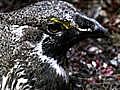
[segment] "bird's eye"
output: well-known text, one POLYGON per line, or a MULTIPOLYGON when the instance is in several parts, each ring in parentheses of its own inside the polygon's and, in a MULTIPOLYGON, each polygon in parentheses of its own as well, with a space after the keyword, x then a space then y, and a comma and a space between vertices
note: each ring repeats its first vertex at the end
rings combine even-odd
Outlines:
POLYGON ((56 33, 62 30, 63 28, 63 26, 62 25, 58 23, 53 23, 55 24, 49 24, 48 27, 49 32, 54 33, 56 33))
POLYGON ((71 28, 70 23, 71 22, 67 21, 61 20, 57 18, 50 18, 50 24, 48 24, 48 31, 51 33, 56 33, 63 30, 70 29, 71 28))

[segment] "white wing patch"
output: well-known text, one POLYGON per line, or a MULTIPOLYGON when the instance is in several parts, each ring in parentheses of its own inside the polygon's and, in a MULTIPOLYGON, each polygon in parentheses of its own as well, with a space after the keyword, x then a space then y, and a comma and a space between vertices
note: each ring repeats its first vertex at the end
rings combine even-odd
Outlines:
MULTIPOLYGON (((21 68, 19 62, 15 64, 14 67, 10 69, 10 71, 6 74, 8 75, 3 76, 2 79, 2 89, 0 90, 23 90, 23 88, 27 87, 27 85, 23 87, 22 84, 29 82, 27 81, 29 80, 21 77, 22 78, 17 78, 23 75, 25 75, 25 73, 22 67, 21 68), (9 88, 9 84, 6 82, 10 82, 9 80, 12 80, 12 75, 16 73, 15 71, 19 71, 16 69, 23 70, 21 72, 17 73, 17 77, 15 79, 13 75, 14 80, 11 82, 11 88, 10 86, 9 88), (16 82, 17 80, 17 84, 16 82)), ((28 87, 28 88, 29 89, 31 86, 28 87)))

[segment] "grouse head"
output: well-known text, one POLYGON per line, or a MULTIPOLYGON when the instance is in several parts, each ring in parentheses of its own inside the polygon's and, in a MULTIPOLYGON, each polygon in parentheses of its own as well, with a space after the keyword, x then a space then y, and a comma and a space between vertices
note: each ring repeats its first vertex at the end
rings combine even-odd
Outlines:
POLYGON ((49 57, 51 57, 57 60, 59 61, 57 62, 61 61, 62 57, 65 56, 66 53, 69 48, 79 41, 88 37, 99 37, 103 36, 102 37, 106 35, 107 30, 103 27, 95 20, 87 17, 83 15, 82 16, 78 15, 76 15, 75 19, 75 23, 77 24, 74 24, 67 20, 62 20, 54 17, 50 18, 46 26, 48 27, 44 30, 44 36, 46 36, 43 41, 42 44, 42 46, 43 54, 49 57))

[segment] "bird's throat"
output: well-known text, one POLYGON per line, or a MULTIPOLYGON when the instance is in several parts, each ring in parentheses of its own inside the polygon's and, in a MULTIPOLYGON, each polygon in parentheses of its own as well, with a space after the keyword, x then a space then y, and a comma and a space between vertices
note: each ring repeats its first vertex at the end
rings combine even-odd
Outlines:
POLYGON ((38 43, 37 43, 35 48, 32 54, 37 54, 37 55, 41 61, 42 63, 46 63, 50 65, 48 68, 53 68, 51 69, 55 70, 56 74, 59 76, 63 77, 66 82, 68 82, 68 79, 67 74, 63 67, 59 65, 57 61, 59 60, 57 60, 53 57, 50 57, 44 54, 43 55, 43 51, 42 46, 44 45, 42 45, 44 40, 49 36, 45 34, 43 34, 42 40, 38 43))

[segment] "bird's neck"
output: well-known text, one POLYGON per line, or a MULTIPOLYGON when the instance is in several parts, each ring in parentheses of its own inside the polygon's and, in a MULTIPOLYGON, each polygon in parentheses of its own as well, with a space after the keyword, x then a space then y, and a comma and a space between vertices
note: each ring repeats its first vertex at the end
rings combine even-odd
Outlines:
MULTIPOLYGON (((44 34, 43 33, 43 37, 42 40, 38 43, 37 44, 34 50, 34 54, 38 54, 37 55, 41 61, 41 62, 46 63, 50 65, 50 69, 51 68, 56 71, 56 75, 57 74, 62 77, 63 77, 66 82, 68 81, 67 73, 66 72, 62 66, 58 64, 58 62, 56 61, 59 61, 54 58, 55 57, 50 57, 44 54, 43 53, 42 44, 46 37, 48 37, 48 35, 44 34)), ((48 66, 48 68, 49 68, 49 67, 48 66)))

